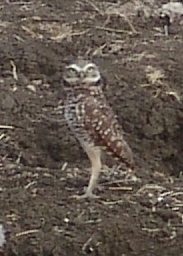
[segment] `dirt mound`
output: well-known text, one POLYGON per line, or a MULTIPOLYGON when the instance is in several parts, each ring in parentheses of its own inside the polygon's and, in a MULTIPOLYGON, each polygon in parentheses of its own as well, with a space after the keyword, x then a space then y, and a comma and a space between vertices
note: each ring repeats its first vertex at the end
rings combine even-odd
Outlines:
POLYGON ((1 158, 0 167, 1 221, 7 231, 7 242, 1 253, 5 255, 82 255, 86 254, 97 255, 180 255, 183 248, 182 241, 182 206, 183 194, 181 177, 183 162, 181 154, 183 150, 182 67, 182 32, 178 24, 173 24, 169 38, 162 36, 160 24, 156 18, 138 15, 130 17, 133 27, 118 13, 110 15, 107 11, 109 7, 116 10, 116 3, 96 1, 72 1, 72 6, 65 1, 36 1, 3 1, 0 10, 1 15, 0 62, 1 71, 0 80, 0 133, 0 152, 1 158), (76 201, 68 197, 82 190, 87 185, 89 177, 87 158, 74 138, 70 136, 62 116, 54 115, 54 109, 64 97, 64 93, 61 78, 63 65, 79 54, 91 56, 100 67, 107 80, 105 93, 125 130, 127 138, 134 152, 138 168, 136 175, 130 177, 118 167, 112 168, 101 175, 98 191, 102 198, 96 201, 76 201), (133 26, 138 33, 134 33, 133 26))

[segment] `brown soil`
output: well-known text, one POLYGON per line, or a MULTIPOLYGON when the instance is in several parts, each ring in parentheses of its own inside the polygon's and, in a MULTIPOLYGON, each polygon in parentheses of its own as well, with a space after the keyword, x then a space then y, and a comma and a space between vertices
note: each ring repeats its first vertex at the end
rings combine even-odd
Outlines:
MULTIPOLYGON (((8 1, 0 2, 0 65, 1 69, 0 78, 0 191, 0 220, 7 232, 7 242, 1 253, 5 255, 31 255, 57 256, 73 255, 129 256, 133 255, 146 256, 174 256, 182 255, 183 247, 183 190, 182 186, 183 148, 183 124, 182 87, 183 47, 182 28, 175 24, 171 28, 171 35, 167 37, 161 35, 159 21, 155 18, 136 17, 132 22, 139 34, 132 34, 128 25, 123 18, 114 15, 103 29, 107 16, 98 10, 100 1, 95 1, 93 6, 87 1, 42 0, 8 1), (98 200, 88 200, 78 201, 69 197, 74 194, 82 192, 89 179, 89 173, 86 169, 89 165, 88 159, 76 142, 70 135, 61 117, 55 116, 53 110, 64 97, 61 79, 62 67, 75 56, 88 54, 101 66, 101 70, 108 81, 105 93, 123 125, 128 140, 133 150, 138 167, 135 176, 130 176, 118 167, 110 169, 102 174, 97 192, 102 198, 98 200)), ((111 167, 110 160, 106 159, 111 167)))

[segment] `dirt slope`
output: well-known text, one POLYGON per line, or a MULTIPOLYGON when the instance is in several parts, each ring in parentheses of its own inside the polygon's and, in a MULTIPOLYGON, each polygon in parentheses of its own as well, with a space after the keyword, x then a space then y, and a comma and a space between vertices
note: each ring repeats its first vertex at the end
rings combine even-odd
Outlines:
POLYGON ((183 248, 182 238, 183 190, 181 173, 183 164, 182 152, 183 126, 182 85, 183 48, 182 29, 178 24, 172 25, 170 37, 163 36, 158 18, 144 17, 144 14, 131 18, 133 26, 138 33, 133 33, 124 18, 117 15, 106 15, 108 6, 115 8, 115 1, 111 1, 106 4, 100 1, 65 1, 61 0, 43 1, 6 1, 0 2, 0 91, 0 156, 0 220, 7 231, 7 244, 2 250, 2 255, 26 256, 35 255, 54 256, 77 255, 126 256, 137 255, 176 256, 181 255, 183 248), (112 168, 113 160, 105 159, 111 168, 100 176, 100 186, 97 192, 102 198, 95 201, 77 201, 68 197, 81 191, 88 184, 89 173, 86 169, 89 165, 87 158, 78 144, 69 134, 61 116, 54 115, 53 110, 64 97, 61 79, 62 67, 78 54, 91 56, 101 66, 101 71, 108 81, 105 93, 123 125, 128 140, 133 149, 138 167, 135 176, 129 176, 120 167, 112 168))

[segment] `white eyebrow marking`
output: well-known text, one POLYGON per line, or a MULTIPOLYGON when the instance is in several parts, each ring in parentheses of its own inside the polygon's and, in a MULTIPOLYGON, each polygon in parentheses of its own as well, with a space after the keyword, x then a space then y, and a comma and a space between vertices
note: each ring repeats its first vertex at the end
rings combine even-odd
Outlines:
POLYGON ((84 71, 86 71, 88 68, 93 67, 91 68, 96 68, 96 65, 92 63, 90 63, 86 65, 81 69, 84 71))
POLYGON ((69 68, 76 70, 78 72, 80 72, 84 69, 80 67, 76 64, 72 64, 67 66, 66 65, 66 69, 71 69, 69 68))

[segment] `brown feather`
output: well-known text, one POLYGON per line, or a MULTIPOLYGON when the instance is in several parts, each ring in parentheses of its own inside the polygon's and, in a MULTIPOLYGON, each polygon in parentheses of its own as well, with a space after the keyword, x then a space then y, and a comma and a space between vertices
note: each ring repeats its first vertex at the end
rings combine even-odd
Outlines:
POLYGON ((134 163, 132 151, 126 141, 124 137, 124 133, 115 116, 110 106, 108 105, 106 100, 100 101, 93 97, 89 97, 80 99, 80 104, 84 106, 84 110, 85 114, 83 118, 84 125, 84 129, 88 131, 89 134, 94 141, 97 146, 105 147, 107 152, 111 152, 113 156, 118 158, 122 162, 126 164, 126 166, 133 169, 134 167, 134 163))

